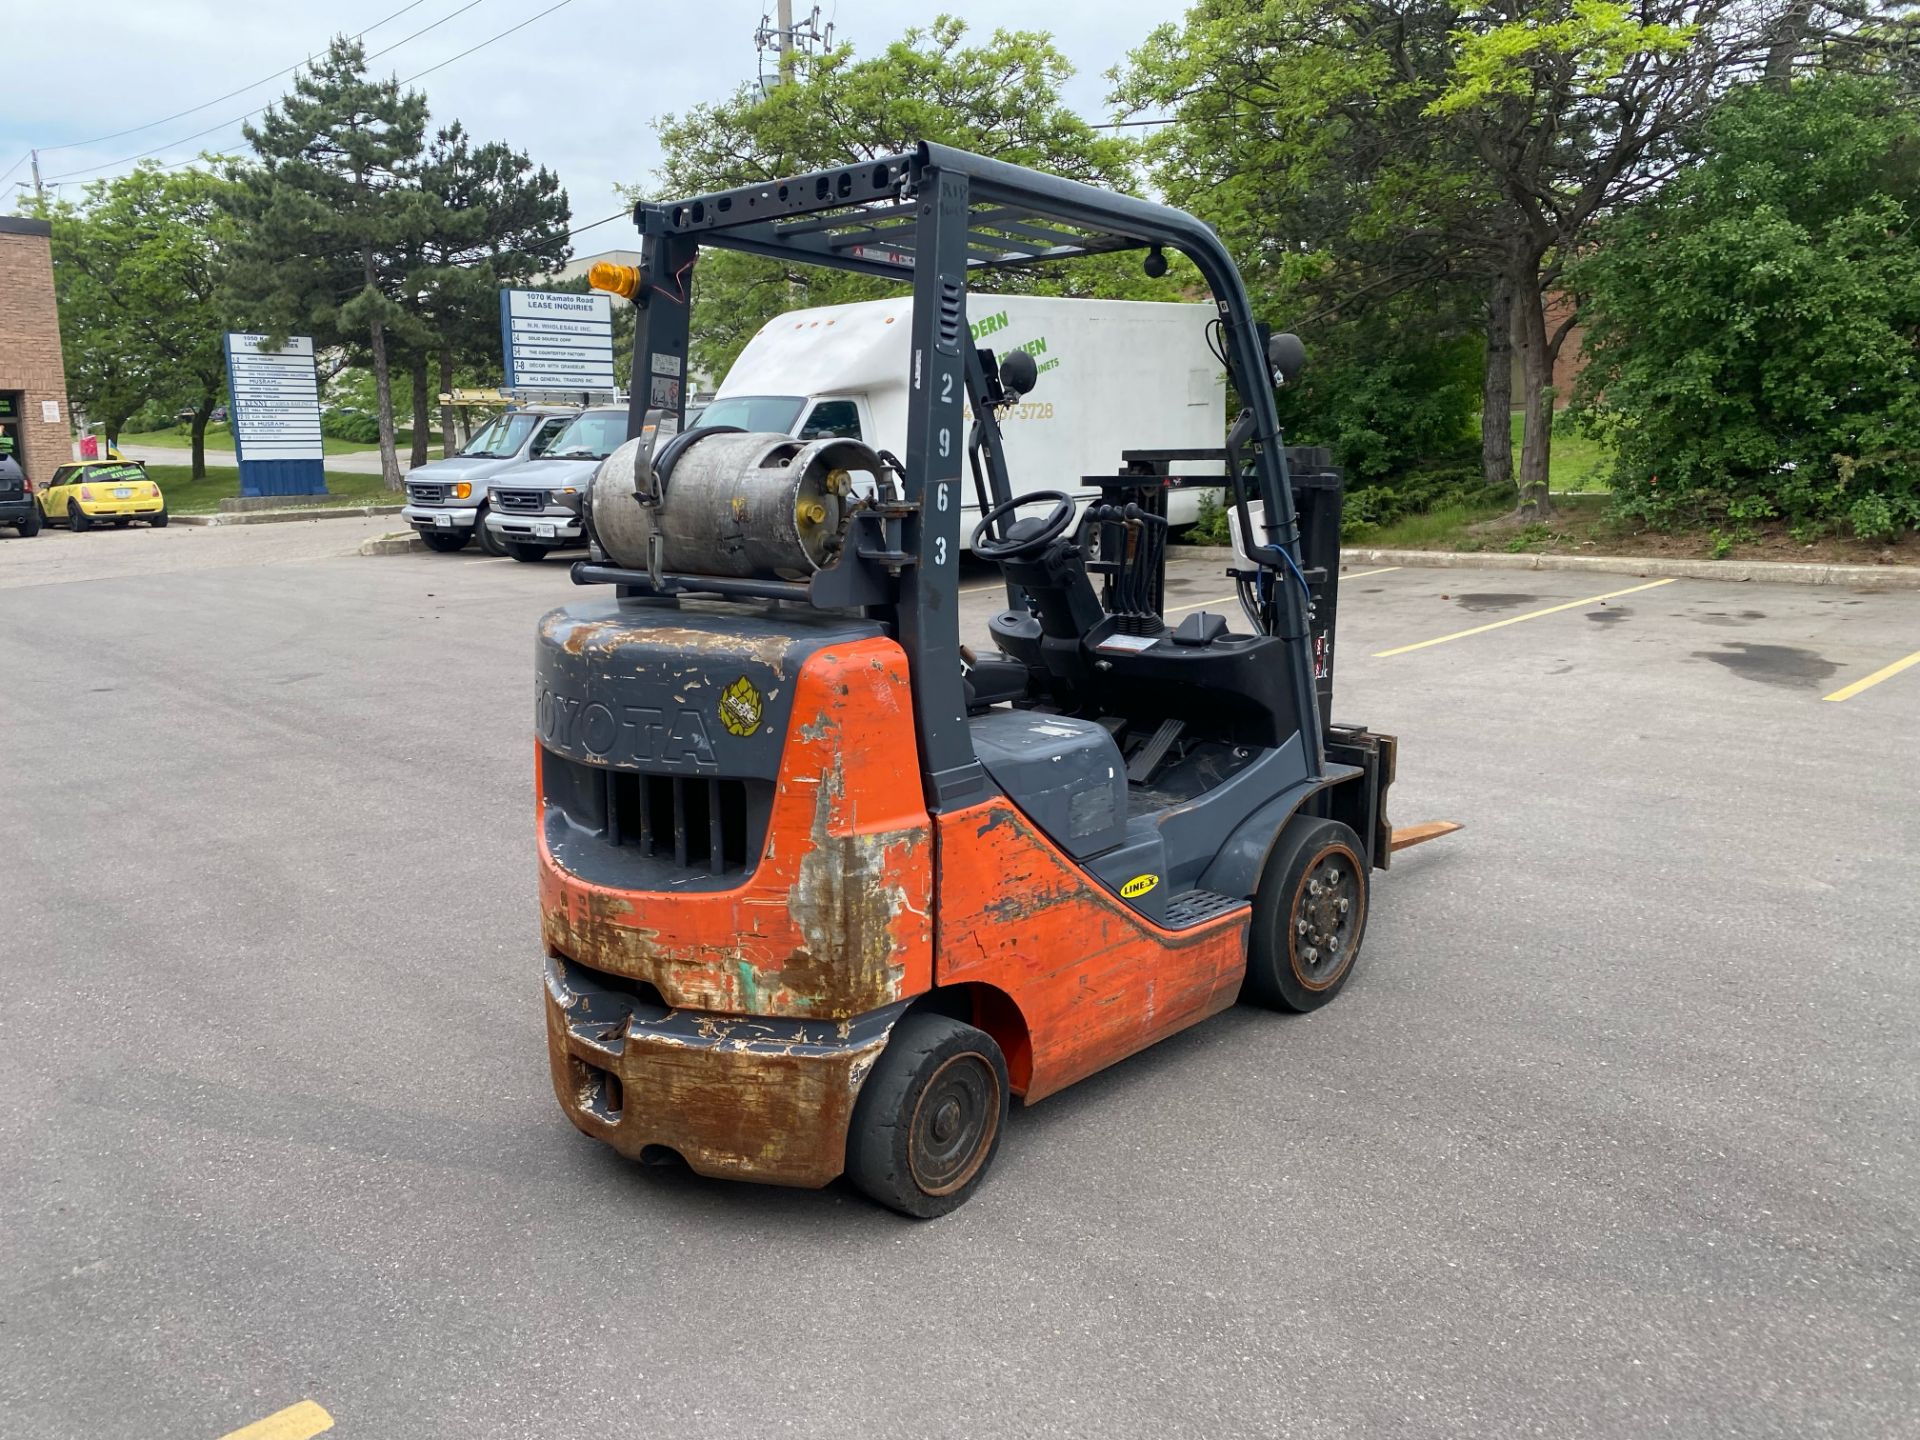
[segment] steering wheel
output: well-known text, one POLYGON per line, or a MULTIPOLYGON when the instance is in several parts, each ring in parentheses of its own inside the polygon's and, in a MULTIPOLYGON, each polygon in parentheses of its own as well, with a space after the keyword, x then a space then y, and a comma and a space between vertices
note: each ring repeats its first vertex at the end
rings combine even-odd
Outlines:
POLYGON ((1074 519, 1075 505, 1071 495, 1058 491, 1036 491, 1015 497, 988 510, 972 532, 970 545, 974 554, 984 559, 999 560, 1024 558, 1037 555, 1068 529, 1074 519), (994 536, 993 527, 1023 505, 1051 501, 1054 506, 1037 531, 1014 538, 994 536))

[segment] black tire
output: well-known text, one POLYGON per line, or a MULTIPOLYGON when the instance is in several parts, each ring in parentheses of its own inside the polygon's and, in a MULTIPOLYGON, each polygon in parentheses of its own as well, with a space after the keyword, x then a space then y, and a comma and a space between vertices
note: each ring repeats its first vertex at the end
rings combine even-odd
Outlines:
POLYGON ((525 542, 507 541, 505 545, 506 553, 517 561, 527 563, 536 563, 544 560, 550 547, 525 542))
POLYGON ((1252 909, 1248 965, 1241 998, 1273 1008, 1303 1013, 1330 1003, 1351 976, 1363 941, 1370 895, 1365 851, 1354 831, 1340 822, 1297 815, 1284 827, 1269 856, 1252 909))
POLYGON ((147 517, 148 524, 153 528, 165 528, 169 522, 169 513, 163 508, 162 510, 147 517))
POLYGON ((451 531, 423 530, 418 532, 427 548, 438 553, 454 553, 465 548, 471 538, 471 531, 451 531))
POLYGON ((90 528, 91 522, 81 509, 78 502, 69 500, 67 517, 69 529, 77 533, 85 532, 90 528))
POLYGON ((986 1175, 1004 1131, 1011 1101, 1007 1070, 1000 1048, 986 1032, 945 1016, 920 1012, 899 1022, 860 1092, 850 1126, 847 1149, 847 1176, 857 1188, 879 1203, 911 1217, 927 1219, 951 1212, 970 1197, 986 1175))
POLYGON ((490 507, 483 503, 476 511, 474 533, 478 540, 480 549, 485 553, 497 558, 507 554, 504 543, 496 533, 489 529, 486 522, 490 507))
POLYGON ((42 528, 43 520, 38 502, 30 497, 27 515, 18 525, 18 532, 24 539, 36 536, 42 528))

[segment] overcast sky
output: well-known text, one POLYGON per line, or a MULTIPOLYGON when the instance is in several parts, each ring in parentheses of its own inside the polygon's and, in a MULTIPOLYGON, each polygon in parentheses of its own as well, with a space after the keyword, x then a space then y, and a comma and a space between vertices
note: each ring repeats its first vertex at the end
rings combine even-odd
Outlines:
MULTIPOLYGON (((576 225, 619 210, 615 182, 649 179, 658 156, 651 120, 727 94, 759 73, 753 36, 764 10, 758 0, 698 0, 689 4, 636 4, 629 0, 564 0, 554 12, 464 58, 451 57, 545 11, 556 0, 421 0, 383 25, 407 0, 344 0, 331 10, 289 0, 92 0, 61 4, 0 0, 0 165, 8 212, 30 172, 25 152, 38 146, 43 179, 71 197, 90 179, 125 171, 142 151, 163 163, 188 159, 204 148, 239 154, 245 145, 235 117, 276 100, 292 82, 286 75, 240 90, 324 47, 332 31, 362 32, 370 53, 405 40, 373 68, 405 79, 451 60, 418 80, 438 124, 458 118, 480 140, 504 139, 558 172, 570 195, 576 225), (242 92, 158 124, 150 124, 232 92, 242 92)), ((1055 0, 1047 5, 998 0, 928 5, 825 0, 821 18, 834 21, 836 42, 869 54, 944 10, 963 13, 977 36, 999 28, 1049 29, 1078 72, 1067 88, 1067 100, 1091 119, 1106 119, 1104 72, 1179 6, 1136 0, 1055 0)), ((631 227, 618 221, 577 238, 580 254, 632 243, 631 227)))

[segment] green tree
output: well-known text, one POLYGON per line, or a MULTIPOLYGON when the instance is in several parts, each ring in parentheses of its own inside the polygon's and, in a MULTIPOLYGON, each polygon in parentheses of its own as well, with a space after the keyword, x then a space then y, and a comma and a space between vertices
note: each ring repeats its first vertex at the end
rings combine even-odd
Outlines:
MULTIPOLYGON (((815 59, 802 75, 764 97, 750 89, 659 122, 663 159, 652 196, 672 197, 740 186, 901 152, 924 138, 1112 188, 1134 189, 1132 142, 1095 131, 1060 100, 1059 89, 1073 69, 1045 34, 997 31, 984 44, 968 44, 965 22, 943 14, 926 29, 912 29, 872 58, 858 58, 849 47, 815 59)), ((895 288, 877 279, 716 251, 702 258, 697 279, 703 300, 693 310, 695 363, 721 374, 765 320, 787 309, 873 298, 895 288)), ((1049 293, 1175 297, 1178 273, 1156 283, 1142 275, 1136 258, 1095 257, 1064 267, 977 277, 981 288, 1044 289, 1049 293)))
POLYGON ((224 390, 223 327, 216 301, 222 268, 223 206, 232 186, 218 175, 197 169, 169 171, 145 164, 127 175, 90 184, 80 205, 63 202, 50 207, 57 293, 70 396, 89 416, 103 421, 115 442, 129 417, 147 403, 192 407, 192 475, 205 476, 205 427, 224 390))
POLYGON ((1581 381, 1586 422, 1609 438, 1615 453, 1614 493, 1628 511, 1657 520, 1781 516, 1800 523, 1847 521, 1864 537, 1920 525, 1920 254, 1912 239, 1920 214, 1920 122, 1891 79, 1832 75, 1794 83, 1785 93, 1768 86, 1743 86, 1719 106, 1687 157, 1691 163, 1658 195, 1609 220, 1572 276, 1584 300, 1588 367, 1581 381))
POLYGON ((272 334, 311 333, 319 346, 364 342, 376 383, 383 469, 388 489, 399 490, 401 477, 396 450, 388 332, 408 335, 409 316, 397 297, 401 281, 388 260, 433 227, 433 207, 410 173, 422 152, 428 110, 423 94, 401 91, 397 81, 368 78, 363 47, 355 40, 337 36, 327 52, 296 79, 293 91, 244 132, 260 162, 238 170, 233 209, 238 222, 230 272, 231 303, 255 326, 272 334))
POLYGON ((1126 112, 1173 116, 1146 143, 1154 180, 1165 197, 1213 224, 1234 252, 1260 312, 1303 333, 1312 350, 1304 380, 1280 397, 1291 435, 1333 447, 1353 486, 1374 490, 1374 518, 1384 518, 1392 489, 1425 495, 1435 470, 1457 480, 1470 457, 1473 408, 1483 397, 1488 416, 1483 464, 1489 483, 1509 484, 1510 304, 1495 255, 1461 240, 1493 202, 1470 150, 1428 111, 1453 48, 1458 12, 1449 6, 1354 2, 1331 9, 1315 0, 1199 0, 1179 23, 1160 26, 1115 74, 1113 101, 1126 112), (1484 368, 1463 388, 1461 375, 1484 359, 1484 368))
POLYGON ((1362 307, 1405 286, 1432 287, 1453 276, 1475 279, 1484 291, 1483 464, 1489 479, 1504 471, 1507 366, 1501 353, 1511 332, 1521 361, 1525 426, 1518 489, 1521 509, 1546 511, 1554 362, 1572 324, 1547 322, 1566 258, 1583 251, 1599 218, 1657 188, 1671 171, 1679 140, 1729 82, 1763 64, 1783 33, 1781 13, 1802 0, 1500 0, 1478 9, 1430 0, 1348 0, 1330 7, 1301 0, 1201 0, 1183 26, 1161 30, 1135 56, 1118 94, 1123 103, 1175 105, 1175 132, 1158 140, 1157 177, 1174 185, 1191 169, 1196 203, 1243 230, 1236 247, 1249 264, 1362 307))
MULTIPOLYGON (((436 366, 440 391, 451 390, 457 367, 471 365, 499 366, 500 354, 497 291, 502 286, 527 286, 565 262, 570 252, 566 232, 572 214, 568 199, 555 174, 502 142, 476 145, 458 121, 438 132, 412 173, 427 202, 427 223, 391 261, 400 271, 398 290, 408 314, 406 365, 411 380, 413 417, 413 466, 426 463, 430 381, 436 366)), ((443 445, 452 447, 453 414, 450 407, 442 410, 443 445)))

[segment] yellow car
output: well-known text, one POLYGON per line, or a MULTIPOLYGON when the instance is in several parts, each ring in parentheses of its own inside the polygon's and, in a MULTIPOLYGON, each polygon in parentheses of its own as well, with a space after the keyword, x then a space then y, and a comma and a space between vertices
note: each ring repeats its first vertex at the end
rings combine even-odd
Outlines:
POLYGON ((50 522, 64 522, 77 533, 108 521, 120 528, 137 518, 157 528, 165 526, 169 520, 161 490, 138 462, 83 462, 60 467, 38 494, 43 517, 50 522))

